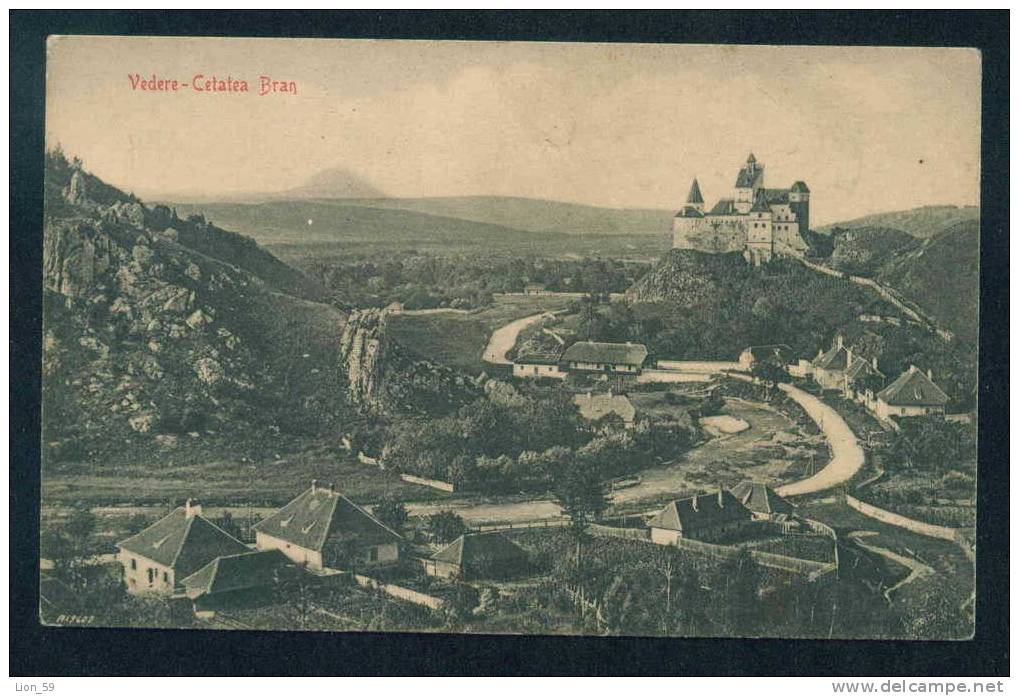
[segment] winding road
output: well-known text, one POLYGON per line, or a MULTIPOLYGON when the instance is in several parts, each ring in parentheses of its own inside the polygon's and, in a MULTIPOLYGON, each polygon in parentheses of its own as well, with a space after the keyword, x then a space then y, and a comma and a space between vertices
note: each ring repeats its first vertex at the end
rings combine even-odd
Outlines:
POLYGON ((482 359, 490 364, 509 365, 513 363, 506 357, 506 353, 514 347, 521 331, 530 326, 546 318, 554 316, 553 312, 542 312, 537 314, 528 316, 514 321, 495 330, 492 334, 484 351, 482 359))
POLYGON ((861 539, 868 537, 878 536, 879 532, 869 531, 855 531, 848 534, 848 538, 852 539, 856 544, 867 550, 887 558, 910 569, 909 575, 894 585, 886 589, 883 593, 887 601, 891 603, 891 594, 895 591, 910 583, 935 573, 933 568, 914 559, 894 552, 886 548, 868 543, 861 539))
POLYGON ((778 488, 776 492, 780 495, 787 497, 797 496, 826 490, 844 483, 850 479, 861 469, 865 461, 864 452, 852 430, 836 411, 816 397, 794 386, 780 383, 779 388, 800 405, 811 419, 815 421, 828 441, 832 456, 828 464, 813 476, 778 488))

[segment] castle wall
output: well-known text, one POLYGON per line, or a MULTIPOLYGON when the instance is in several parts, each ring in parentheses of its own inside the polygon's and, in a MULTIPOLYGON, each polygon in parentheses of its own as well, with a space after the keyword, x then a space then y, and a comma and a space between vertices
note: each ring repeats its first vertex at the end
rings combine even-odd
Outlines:
POLYGON ((720 253, 743 251, 747 241, 747 232, 745 218, 738 216, 712 216, 703 218, 674 218, 673 235, 673 248, 690 249, 707 252, 720 253))

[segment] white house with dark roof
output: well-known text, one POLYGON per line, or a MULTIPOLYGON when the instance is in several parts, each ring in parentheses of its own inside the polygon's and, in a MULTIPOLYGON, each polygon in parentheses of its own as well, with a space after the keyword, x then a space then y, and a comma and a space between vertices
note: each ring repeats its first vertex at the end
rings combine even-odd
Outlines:
POLYGON ((872 408, 877 415, 886 419, 892 416, 901 417, 911 417, 927 415, 943 415, 949 399, 948 395, 934 383, 931 372, 925 373, 911 364, 894 382, 878 393, 872 404, 872 408))
POLYGON ((261 551, 248 549, 246 552, 218 557, 181 581, 187 596, 192 599, 226 598, 255 590, 270 588, 277 582, 280 573, 293 566, 292 562, 277 549, 261 551))
POLYGON ((750 261, 756 264, 779 255, 802 257, 810 247, 805 238, 809 229, 809 208, 810 190, 803 181, 796 181, 790 188, 774 189, 765 188, 764 167, 751 153, 737 175, 732 197, 722 198, 709 211, 705 212, 704 200, 697 178, 693 182, 685 204, 673 218, 673 247, 717 253, 740 251, 750 261))
POLYGON ((560 352, 548 352, 534 353, 518 356, 513 363, 513 377, 536 379, 541 378, 564 379, 567 374, 560 369, 560 352))
POLYGON ((465 579, 492 578, 508 577, 522 572, 527 566, 528 561, 526 552, 520 547, 498 532, 485 532, 473 534, 462 535, 424 561, 424 567, 427 574, 445 578, 454 577, 465 579))
POLYGON ((311 487, 275 513, 254 525, 257 550, 278 549, 295 563, 315 571, 331 568, 342 568, 354 565, 383 565, 398 561, 403 538, 366 511, 335 490, 333 486, 323 487, 313 481, 311 487))
POLYGON ((596 372, 608 374, 639 374, 648 358, 647 348, 643 344, 633 343, 616 343, 581 341, 572 344, 564 353, 560 361, 568 371, 589 372, 596 372))
POLYGON ((734 534, 750 523, 753 518, 751 511, 746 507, 729 491, 720 487, 717 492, 696 495, 674 501, 668 504, 654 517, 647 524, 651 531, 651 542, 666 545, 675 545, 678 539, 683 538, 709 542, 734 534))
POLYGON ((202 516, 200 507, 189 500, 184 507, 179 507, 166 516, 137 534, 118 543, 118 559, 123 568, 124 582, 129 592, 138 593, 177 594, 182 588, 182 580, 218 557, 249 552, 247 546, 202 516))
POLYGON ((840 391, 845 398, 856 398, 870 378, 884 378, 878 367, 876 358, 867 360, 852 348, 845 345, 842 335, 837 335, 829 351, 820 351, 812 364, 813 379, 823 389, 840 391))

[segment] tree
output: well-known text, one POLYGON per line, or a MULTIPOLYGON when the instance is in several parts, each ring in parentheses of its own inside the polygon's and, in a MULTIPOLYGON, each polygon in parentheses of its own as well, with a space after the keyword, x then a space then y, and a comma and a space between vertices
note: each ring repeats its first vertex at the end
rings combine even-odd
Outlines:
POLYGON ((456 539, 467 531, 467 527, 463 519, 454 512, 448 510, 444 510, 429 516, 429 530, 436 542, 440 544, 446 544, 451 542, 456 539))
POLYGON ((291 566, 283 566, 275 570, 273 576, 273 583, 276 594, 290 608, 294 611, 298 628, 305 628, 314 610, 315 588, 312 576, 305 570, 291 566))
POLYGON ((609 505, 601 483, 588 469, 577 462, 573 463, 555 473, 553 485, 553 491, 556 501, 570 518, 569 530, 576 543, 576 566, 579 572, 581 561, 581 547, 588 526, 593 519, 597 519, 609 505))
POLYGON ((408 513, 403 503, 388 497, 383 499, 373 508, 373 515, 384 524, 394 530, 399 532, 408 519, 408 513))

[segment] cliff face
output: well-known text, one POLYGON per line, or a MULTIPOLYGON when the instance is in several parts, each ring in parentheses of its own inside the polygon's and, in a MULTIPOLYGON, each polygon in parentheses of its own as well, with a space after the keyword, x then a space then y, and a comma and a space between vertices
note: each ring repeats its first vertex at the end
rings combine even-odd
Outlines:
POLYGON ((365 407, 370 410, 379 410, 383 403, 381 389, 384 373, 385 311, 376 309, 354 310, 349 316, 339 346, 339 359, 341 367, 347 373, 347 392, 352 401, 365 407))
POLYGON ((48 158, 44 234, 43 438, 45 463, 143 461, 153 458, 255 453, 273 441, 325 432, 346 410, 343 390, 336 385, 346 377, 334 360, 346 316, 333 307, 277 291, 281 280, 300 280, 302 276, 255 245, 230 243, 237 236, 194 220, 179 220, 168 207, 149 207, 63 161, 48 158), (200 240, 205 233, 217 240, 211 256, 178 241, 182 231, 200 240), (245 268, 254 258, 271 271, 264 277, 245 268))
POLYGON ((414 359, 401 345, 387 337, 386 326, 387 311, 378 309, 354 310, 349 316, 340 341, 338 355, 340 366, 347 374, 347 396, 352 403, 366 412, 413 415, 431 415, 448 413, 479 397, 486 377, 482 376, 476 379, 426 360, 414 359))

